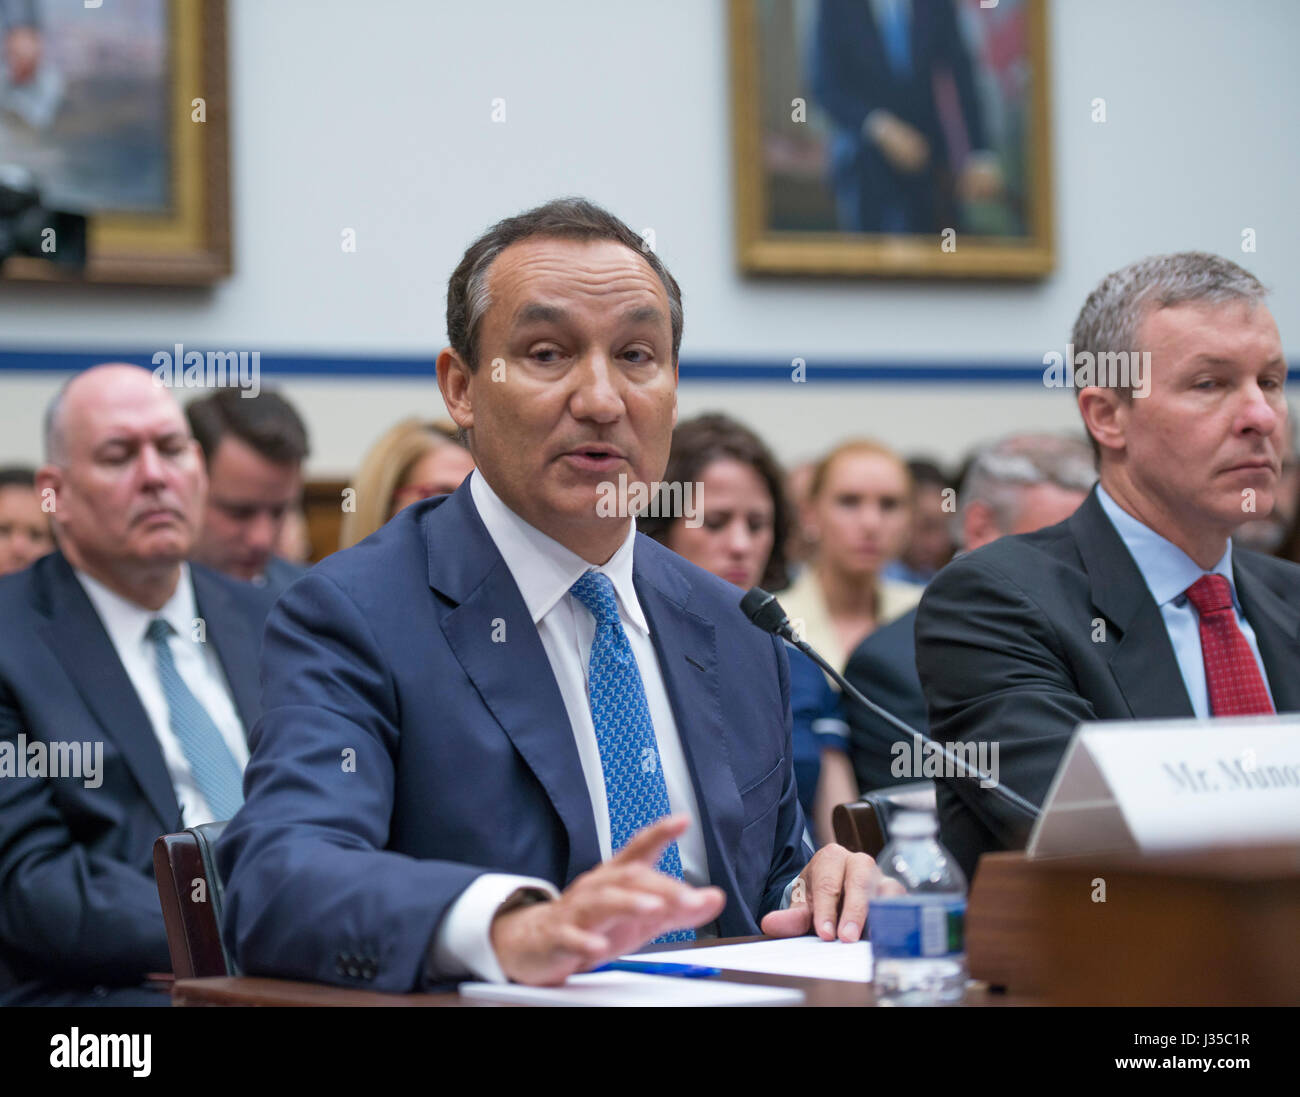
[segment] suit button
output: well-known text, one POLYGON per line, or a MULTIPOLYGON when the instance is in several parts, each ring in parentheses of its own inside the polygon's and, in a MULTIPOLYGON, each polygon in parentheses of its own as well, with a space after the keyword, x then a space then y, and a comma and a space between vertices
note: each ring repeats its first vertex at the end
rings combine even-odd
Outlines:
POLYGON ((354 964, 349 964, 346 970, 347 975, 354 978, 359 977, 359 970, 354 964))

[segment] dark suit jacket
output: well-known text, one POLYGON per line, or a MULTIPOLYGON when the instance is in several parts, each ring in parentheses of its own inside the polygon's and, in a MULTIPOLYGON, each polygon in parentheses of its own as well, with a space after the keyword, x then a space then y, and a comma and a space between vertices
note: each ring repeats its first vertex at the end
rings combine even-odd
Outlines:
MULTIPOLYGON (((171 970, 151 857, 155 837, 181 828, 179 807, 155 732, 96 612, 62 553, 54 552, 20 573, 0 579, 0 742, 16 744, 19 733, 28 741, 103 741, 102 786, 88 789, 78 778, 0 777, 0 998, 33 1001, 69 988, 138 983, 147 972, 171 970)), ((256 656, 261 626, 271 601, 264 592, 191 563, 196 602, 223 667, 239 714, 248 729, 259 714, 256 656)))
MULTIPOLYGON (((920 732, 928 733, 928 721, 925 698, 917 671, 914 632, 917 613, 914 609, 868 635, 853 652, 844 671, 846 679, 871 700, 920 732)), ((891 771, 894 761, 890 746, 906 737, 875 714, 845 695, 844 706, 850 728, 850 750, 859 787, 863 792, 921 779, 917 776, 895 777, 891 771)))
POLYGON ((279 596, 286 588, 303 575, 307 574, 308 568, 273 556, 269 560, 264 573, 264 582, 258 585, 270 593, 273 599, 279 596))
MULTIPOLYGON (((951 562, 932 580, 917 610, 917 665, 929 704, 931 735, 941 741, 999 741, 1000 781, 1040 806, 1076 726, 1081 721, 1194 716, 1163 618, 1126 546, 1103 511, 1095 490, 1067 521, 1029 534, 1005 537, 951 562), (1092 640, 1102 624, 1105 641, 1092 640)), ((1235 589, 1255 634, 1278 712, 1300 712, 1300 566, 1233 547, 1235 589)), ((982 852, 1023 846, 1031 823, 971 778, 937 781, 941 837, 969 875, 982 852)))
POLYGON ((914 0, 910 6, 911 76, 905 79, 894 72, 869 0, 821 0, 809 68, 812 93, 832 120, 831 173, 836 185, 858 187, 858 198, 864 211, 879 210, 888 200, 903 201, 922 222, 909 224, 906 231, 929 231, 938 213, 932 202, 915 200, 933 190, 935 173, 947 165, 947 147, 934 96, 933 76, 937 69, 952 73, 972 150, 988 148, 975 88, 971 58, 960 33, 952 0, 914 0), (929 143, 931 159, 926 169, 915 175, 902 175, 892 168, 874 143, 862 135, 862 123, 872 111, 881 107, 918 129, 929 143))
MULTIPOLYGON (((283 594, 268 620, 263 653, 264 715, 254 731, 244 804, 216 847, 226 887, 225 931, 244 972, 406 992, 437 981, 427 964, 433 938, 448 908, 472 881, 488 870, 536 876, 562 887, 600 861, 595 819, 567 713, 542 643, 516 584, 472 503, 468 479, 456 493, 413 504, 361 544, 327 558, 283 594)), ((740 612, 738 590, 640 535, 635 546, 634 583, 648 621, 698 799, 711 881, 728 894, 717 928, 722 936, 757 933, 759 916, 778 907, 785 886, 809 857, 793 771, 788 667, 783 642, 756 629, 740 612)))

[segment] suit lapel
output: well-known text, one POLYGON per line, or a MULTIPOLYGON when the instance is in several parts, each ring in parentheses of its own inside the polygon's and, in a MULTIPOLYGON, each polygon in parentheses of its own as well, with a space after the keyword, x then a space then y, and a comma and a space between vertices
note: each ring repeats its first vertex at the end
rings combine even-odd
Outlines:
POLYGON ((1134 718, 1195 716, 1162 615, 1128 549, 1103 510, 1095 489, 1068 521, 1089 579, 1092 603, 1108 623, 1109 666, 1134 718))
POLYGON ((259 662, 260 640, 245 616, 234 609, 229 594, 198 566, 190 565, 198 614, 206 622, 206 637, 214 645, 247 737, 260 715, 259 662))
POLYGON ((45 593, 48 600, 38 630, 108 738, 114 742, 149 803, 166 829, 174 829, 180 820, 180 810, 157 737, 136 692, 100 620, 69 564, 61 555, 55 555, 45 593))
POLYGON ((1253 570, 1248 553, 1234 551, 1233 566, 1236 589, 1246 617, 1255 633, 1276 709, 1279 713, 1300 711, 1300 617, 1294 608, 1286 604, 1253 570))
POLYGON ((566 883, 601 860, 592 806, 573 735, 556 732, 570 729, 569 717, 539 635, 515 581, 473 506, 468 478, 456 493, 429 511, 423 522, 429 557, 430 587, 456 604, 440 621, 448 644, 488 708, 546 792, 568 835, 569 855, 566 883))
POLYGON ((719 885, 728 878, 729 859, 721 851, 738 849, 744 808, 729 759, 718 679, 718 659, 714 624, 687 610, 690 587, 684 576, 666 561, 657 558, 662 549, 638 535, 634 564, 634 584, 648 623, 682 746, 691 772, 709 864, 709 879, 719 885))

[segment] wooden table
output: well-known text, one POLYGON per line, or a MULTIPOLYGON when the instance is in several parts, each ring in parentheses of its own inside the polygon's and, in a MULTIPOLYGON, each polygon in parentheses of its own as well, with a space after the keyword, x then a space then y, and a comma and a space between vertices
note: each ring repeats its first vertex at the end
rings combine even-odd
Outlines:
MULTIPOLYGON (((491 1006, 495 1004, 462 999, 456 992, 425 994, 387 994, 327 985, 259 977, 219 977, 177 980, 172 991, 174 1006, 364 1006, 471 1007, 491 1006)), ((876 1005, 873 985, 866 983, 725 971, 721 978, 734 982, 798 988, 805 992, 805 1006, 855 1007, 876 1005)), ((1028 1005, 1033 1001, 992 992, 984 984, 972 983, 968 988, 962 1006, 1028 1005)), ((744 943, 765 939, 760 937, 700 940, 694 947, 744 943)), ((647 948, 646 953, 683 946, 670 945, 647 948)))

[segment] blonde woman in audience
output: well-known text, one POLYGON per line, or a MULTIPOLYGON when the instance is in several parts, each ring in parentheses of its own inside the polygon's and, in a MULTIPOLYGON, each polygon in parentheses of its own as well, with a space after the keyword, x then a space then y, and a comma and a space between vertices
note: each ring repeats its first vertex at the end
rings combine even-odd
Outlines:
POLYGON ((427 421, 411 418, 398 423, 381 437, 366 455, 353 482, 355 510, 344 514, 340 535, 340 549, 346 549, 373 533, 409 504, 435 495, 453 493, 476 465, 468 451, 458 440, 456 427, 449 420, 427 421))
POLYGON ((780 600, 792 622, 802 622, 803 636, 841 671, 857 645, 874 630, 906 613, 919 601, 923 587, 883 578, 882 569, 902 552, 910 525, 911 481, 905 462, 888 447, 862 438, 838 445, 814 468, 803 518, 806 533, 817 549, 814 558, 780 600))

